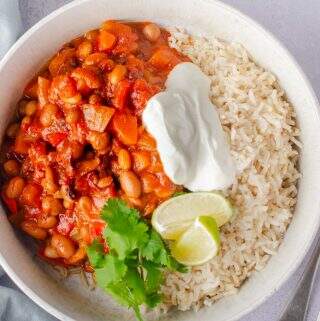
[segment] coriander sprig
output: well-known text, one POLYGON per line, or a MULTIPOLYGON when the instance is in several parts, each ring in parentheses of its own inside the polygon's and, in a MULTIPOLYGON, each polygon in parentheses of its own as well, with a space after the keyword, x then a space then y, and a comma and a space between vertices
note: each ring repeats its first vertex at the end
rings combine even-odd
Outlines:
POLYGON ((87 248, 87 252, 90 263, 94 269, 97 284, 113 297, 119 304, 133 309, 138 320, 142 321, 142 317, 140 311, 140 307, 143 303, 152 308, 161 302, 161 298, 160 287, 164 280, 163 273, 165 268, 174 271, 186 272, 186 267, 177 262, 171 255, 158 233, 150 227, 140 216, 138 211, 127 206, 125 202, 120 199, 109 199, 106 203, 101 212, 101 216, 107 223, 103 233, 103 240, 96 240, 87 248), (109 252, 105 254, 103 242, 106 242, 109 248, 109 252))

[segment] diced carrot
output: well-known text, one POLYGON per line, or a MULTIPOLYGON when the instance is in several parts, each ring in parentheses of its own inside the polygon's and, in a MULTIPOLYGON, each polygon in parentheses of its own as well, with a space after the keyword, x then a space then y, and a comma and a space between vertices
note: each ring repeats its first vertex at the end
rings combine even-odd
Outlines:
POLYGON ((115 111, 115 109, 110 107, 93 105, 89 104, 86 104, 82 106, 84 117, 87 127, 91 130, 102 132, 105 130, 113 115, 115 111))
POLYGON ((73 48, 66 48, 61 51, 55 56, 54 56, 49 65, 49 70, 52 76, 56 76, 60 74, 64 74, 69 71, 73 70, 72 63, 73 60, 76 56, 76 50, 73 48))
POLYGON ((113 118, 113 128, 115 131, 117 135, 119 140, 123 143, 127 145, 133 145, 137 143, 138 136, 138 132, 137 119, 136 117, 129 114, 120 113, 116 113, 113 118))
POLYGON ((49 90, 51 82, 47 79, 43 77, 39 76, 38 79, 38 96, 39 104, 41 108, 46 104, 49 102, 48 95, 49 90))
POLYGON ((111 33, 105 30, 101 30, 98 39, 98 43, 99 51, 111 50, 114 46, 116 42, 116 37, 111 33))
POLYGON ((181 62, 181 61, 175 53, 174 50, 168 47, 164 46, 155 51, 155 52, 151 57, 149 61, 150 64, 159 69, 166 69, 174 67, 176 65, 181 62))
POLYGON ((101 28, 102 30, 107 31, 112 34, 116 36, 117 40, 117 42, 114 47, 112 51, 116 54, 126 53, 134 51, 137 47, 137 43, 135 42, 139 39, 138 38, 137 34, 134 32, 130 26, 114 21, 108 21, 104 22, 101 28))
POLYGON ((131 86, 130 82, 126 79, 122 80, 118 83, 118 84, 115 91, 115 96, 113 100, 113 103, 116 108, 122 109, 126 106, 128 98, 130 92, 131 86))

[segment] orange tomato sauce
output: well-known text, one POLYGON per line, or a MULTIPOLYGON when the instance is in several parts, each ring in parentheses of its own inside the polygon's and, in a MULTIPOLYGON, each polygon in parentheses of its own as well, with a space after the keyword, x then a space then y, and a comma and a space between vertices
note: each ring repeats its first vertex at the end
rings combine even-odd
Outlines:
POLYGON ((100 218, 100 209, 110 197, 119 197, 148 217, 158 205, 182 188, 172 183, 164 172, 154 140, 145 130, 141 121, 141 114, 149 98, 163 89, 167 75, 175 65, 188 59, 168 46, 168 32, 154 24, 107 21, 98 29, 90 31, 66 44, 51 59, 38 75, 29 82, 18 105, 18 116, 8 128, 2 148, 2 172, 3 176, 2 199, 9 212, 9 219, 28 234, 40 242, 40 255, 49 260, 69 266, 83 264, 86 260, 85 247, 101 234, 105 223, 100 218))

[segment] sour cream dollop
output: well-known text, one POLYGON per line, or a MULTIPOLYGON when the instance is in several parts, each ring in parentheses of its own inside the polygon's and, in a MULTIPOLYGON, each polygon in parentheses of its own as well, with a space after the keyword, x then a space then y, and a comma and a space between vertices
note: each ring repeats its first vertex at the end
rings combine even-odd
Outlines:
POLYGON ((226 189, 235 181, 235 169, 225 135, 222 128, 216 108, 209 99, 210 79, 193 63, 187 62, 179 64, 169 73, 166 83, 166 90, 153 96, 148 102, 142 116, 143 122, 147 130, 156 139, 157 147, 166 174, 175 184, 182 185, 192 191, 206 191, 226 189))

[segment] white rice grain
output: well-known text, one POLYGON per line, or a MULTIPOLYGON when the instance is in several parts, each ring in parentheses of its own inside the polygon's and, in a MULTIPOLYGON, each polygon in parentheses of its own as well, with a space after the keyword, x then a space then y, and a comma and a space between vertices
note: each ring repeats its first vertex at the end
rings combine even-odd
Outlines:
POLYGON ((296 139, 299 134, 293 109, 287 100, 274 75, 256 64, 245 49, 239 44, 223 42, 213 37, 208 39, 190 36, 182 31, 171 29, 170 45, 187 56, 211 78, 211 100, 217 107, 222 124, 230 144, 231 153, 237 168, 237 180, 227 193, 237 208, 238 214, 235 220, 221 228, 221 253, 206 264, 192 268, 187 274, 168 273, 163 290, 165 300, 164 310, 176 305, 179 310, 198 309, 203 305, 208 305, 227 295, 235 294, 242 283, 255 270, 259 271, 263 269, 270 257, 276 253, 291 219, 297 196, 296 182, 300 176, 297 169, 298 152, 295 147, 301 147, 301 143, 296 139))

